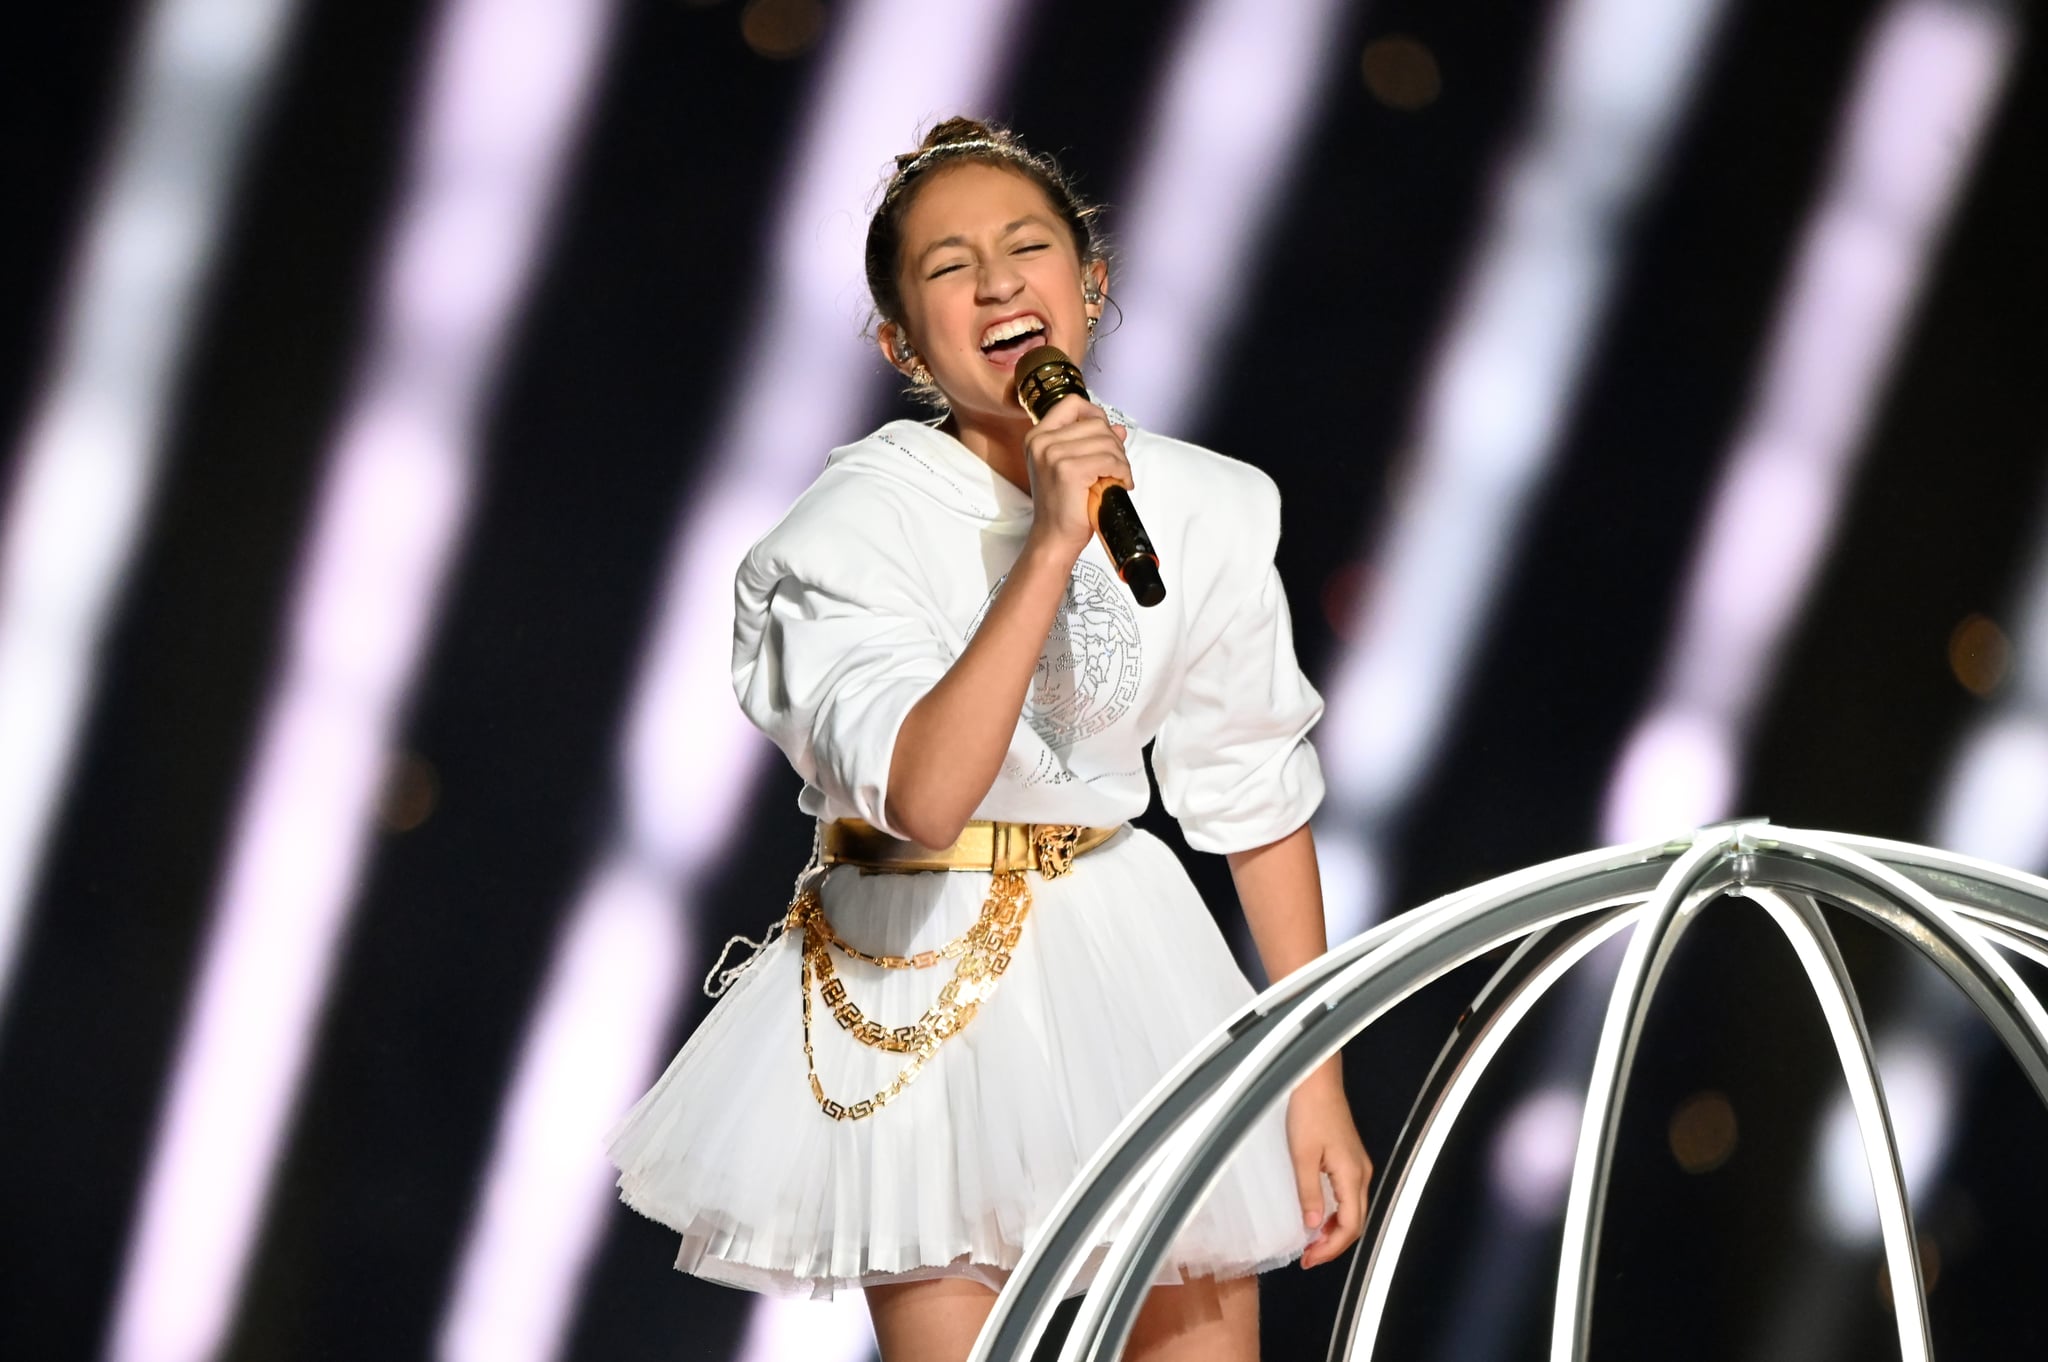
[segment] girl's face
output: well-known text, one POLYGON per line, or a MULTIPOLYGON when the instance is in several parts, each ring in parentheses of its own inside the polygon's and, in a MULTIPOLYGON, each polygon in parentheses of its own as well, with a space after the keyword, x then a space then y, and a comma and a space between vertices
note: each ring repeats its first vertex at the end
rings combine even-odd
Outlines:
MULTIPOLYGON (((938 171, 919 189, 903 221, 899 282, 905 315, 900 331, 926 366, 960 422, 1012 424, 1026 419, 1015 402, 1013 372, 1017 357, 1039 345, 1056 345, 1078 364, 1089 345, 1088 321, 1101 307, 1083 300, 1084 269, 1071 233, 1039 186, 1023 175, 996 166, 968 163, 938 171)), ((916 363, 899 363, 893 351, 899 328, 891 323, 882 329, 883 354, 907 374, 916 363)), ((1086 267, 1099 293, 1106 284, 1106 269, 1099 260, 1086 267)))

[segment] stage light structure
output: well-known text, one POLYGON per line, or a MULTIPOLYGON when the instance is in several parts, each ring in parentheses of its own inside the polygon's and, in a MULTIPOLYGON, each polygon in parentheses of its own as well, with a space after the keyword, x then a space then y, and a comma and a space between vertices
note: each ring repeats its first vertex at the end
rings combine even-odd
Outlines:
POLYGON ((1509 161, 1414 416, 1411 465, 1389 512, 1373 568, 1374 588, 1328 683, 1329 711, 1317 735, 1331 791, 1314 827, 1323 864, 1329 936, 1338 941, 1364 928, 1378 912, 1386 830, 1425 776, 1488 618, 1488 605, 1508 570, 1526 510, 1556 457, 1558 436, 1609 301, 1630 217, 1656 172, 1706 59, 1724 7, 1720 0, 1674 0, 1649 6, 1627 0, 1571 0, 1549 33, 1536 107, 1509 161))
POLYGON ((1259 996, 1220 1027, 1161 1083, 1096 1154, 1014 1272, 971 1356, 974 1362, 1029 1354, 1072 1278, 1093 1261, 1093 1279, 1061 1352, 1062 1362, 1096 1362, 1116 1355, 1171 1244, 1252 1124, 1347 1040, 1432 981, 1503 946, 1516 945, 1457 1023, 1384 1166, 1341 1306, 1331 1357, 1371 1362, 1387 1287, 1436 1156, 1491 1056, 1538 997, 1602 936, 1627 927, 1629 942, 1606 1007, 1574 1159, 1549 1354, 1554 1362, 1584 1362, 1590 1339, 1593 1274, 1628 1075, 1662 976, 1689 923, 1728 896, 1752 899, 1785 934, 1825 1019, 1853 1100, 1883 1235, 1899 1347, 1905 1362, 1928 1362, 1931 1352, 1920 1253, 1887 1100, 1855 993, 1821 905, 1881 928, 1931 963, 1992 1027, 2044 1103, 2048 1103, 2048 1011, 1999 952, 2015 940, 2048 947, 2048 881, 1932 848, 1749 822, 1717 826, 1668 844, 1638 843, 1560 859, 1447 896, 1360 934, 1259 996))
POLYGON ((452 0, 438 20, 401 201, 395 211, 370 342, 330 453, 280 662, 263 718, 147 1175, 106 1353, 111 1362, 199 1362, 216 1354, 227 1332, 374 830, 375 801, 469 510, 485 393, 531 276, 548 210, 568 159, 614 12, 609 0, 452 0))
POLYGON ((35 395, 17 453, 0 535, 0 771, 0 1002, 4 1002, 49 829, 63 799, 82 720, 96 683, 99 651, 144 531, 177 406, 177 385, 212 274, 248 142, 263 125, 268 89, 299 8, 295 0, 161 0, 141 12, 135 54, 59 308, 48 380, 35 395))

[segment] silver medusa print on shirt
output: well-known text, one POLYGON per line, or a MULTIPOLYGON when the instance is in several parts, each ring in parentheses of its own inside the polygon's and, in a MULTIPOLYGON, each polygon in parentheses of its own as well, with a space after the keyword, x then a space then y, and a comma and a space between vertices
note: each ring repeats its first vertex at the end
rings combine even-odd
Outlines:
MULTIPOLYGON (((1084 557, 1076 562, 1038 663, 1024 706, 1023 719, 1055 755, 1063 756, 1080 742, 1109 728, 1134 705, 1142 675, 1142 645, 1134 601, 1110 571, 1084 557)), ((1061 764, 1041 760, 1032 772, 1015 771, 1030 783, 1059 782, 1075 778, 1061 764)), ((966 634, 973 636, 1008 574, 993 586, 966 634)))

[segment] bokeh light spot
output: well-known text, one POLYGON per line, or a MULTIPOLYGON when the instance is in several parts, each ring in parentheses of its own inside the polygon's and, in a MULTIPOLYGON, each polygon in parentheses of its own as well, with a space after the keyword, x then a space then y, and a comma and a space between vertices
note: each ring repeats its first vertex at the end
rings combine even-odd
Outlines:
POLYGON ((748 0, 740 17, 742 38, 757 54, 772 59, 788 59, 801 54, 813 45, 822 31, 825 10, 819 0, 748 0))
POLYGON ((1333 637, 1347 643, 1355 640, 1363 611, 1365 597, 1371 580, 1369 565, 1362 560, 1355 560, 1338 567, 1326 580, 1320 597, 1326 623, 1333 637))
POLYGON ((1364 80, 1369 92, 1383 105, 1400 111, 1417 111, 1435 102, 1441 92, 1441 75, 1434 53, 1420 41, 1404 35, 1393 35, 1371 41, 1364 50, 1362 62, 1364 80))
POLYGON ((409 832, 421 826, 432 814, 437 806, 440 790, 438 773, 432 763, 414 753, 402 753, 393 760, 379 796, 377 811, 378 823, 389 832, 409 832))
POLYGON ((1987 697, 1999 690, 2009 676, 2013 655, 2012 644, 2002 629, 1985 615, 1972 613, 1955 626, 1948 640, 1948 658, 1951 671, 1962 686, 1978 697, 1987 697))
POLYGON ((1681 1168, 1689 1174, 1704 1174, 1718 1169, 1732 1156, 1738 1143, 1738 1127, 1735 1113, 1726 1095, 1716 1091, 1705 1091, 1688 1098, 1678 1106, 1669 1123, 1668 1136, 1671 1152, 1681 1168))

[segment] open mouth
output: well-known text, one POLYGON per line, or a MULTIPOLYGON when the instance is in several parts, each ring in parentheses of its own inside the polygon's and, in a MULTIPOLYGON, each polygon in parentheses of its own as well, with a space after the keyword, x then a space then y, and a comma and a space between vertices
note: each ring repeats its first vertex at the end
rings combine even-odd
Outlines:
POLYGON ((1006 364, 1012 362, 1025 351, 1044 342, 1046 324, 1040 317, 1028 314, 991 325, 983 334, 980 347, 984 355, 993 362, 1006 364))

